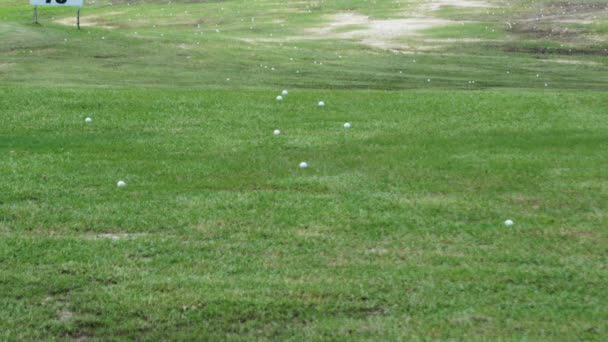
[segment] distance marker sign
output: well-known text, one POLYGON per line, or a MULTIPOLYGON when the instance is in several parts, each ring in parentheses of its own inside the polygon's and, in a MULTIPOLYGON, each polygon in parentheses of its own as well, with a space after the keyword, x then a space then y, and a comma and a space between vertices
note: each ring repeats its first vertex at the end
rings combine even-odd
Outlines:
POLYGON ((49 6, 76 6, 81 7, 83 4, 83 0, 29 0, 31 5, 42 6, 46 5, 49 6))

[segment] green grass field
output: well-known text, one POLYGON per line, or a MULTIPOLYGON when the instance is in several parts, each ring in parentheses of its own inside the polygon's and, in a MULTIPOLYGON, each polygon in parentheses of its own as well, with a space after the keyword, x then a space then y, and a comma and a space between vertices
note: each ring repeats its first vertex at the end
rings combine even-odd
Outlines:
POLYGON ((75 8, 39 7, 39 25, 32 24, 32 7, 24 0, 4 0, 0 10, 0 340, 508 340, 603 340, 608 334, 608 154, 608 35, 608 5, 603 1, 472 1, 477 7, 450 0, 435 8, 422 1, 281 1, 277 0, 185 1, 90 1, 82 10, 82 30, 73 27, 75 8), (284 88, 290 91, 282 102, 274 100, 284 88), (414 23, 422 25, 415 32, 403 33, 414 23), (398 35, 389 29, 405 23, 398 35))

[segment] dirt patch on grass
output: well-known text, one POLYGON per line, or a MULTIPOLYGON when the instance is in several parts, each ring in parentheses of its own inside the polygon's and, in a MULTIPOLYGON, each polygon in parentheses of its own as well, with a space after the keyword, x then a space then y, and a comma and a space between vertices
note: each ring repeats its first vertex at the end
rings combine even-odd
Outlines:
MULTIPOLYGON (((400 19, 378 20, 370 20, 366 17, 364 17, 367 21, 365 24, 367 28, 344 33, 348 37, 353 37, 359 35, 363 35, 374 40, 382 40, 387 38, 391 38, 415 35, 422 30, 452 23, 451 21, 434 18, 412 18, 400 19)), ((354 22, 361 22, 361 16, 357 19, 352 20, 353 15, 347 16, 342 15, 334 18, 341 20, 346 19, 346 24, 351 20, 354 22)))
POLYGON ((183 43, 178 45, 179 48, 185 50, 191 50, 195 47, 193 45, 185 44, 183 43))
POLYGON ((550 63, 568 64, 581 65, 587 65, 591 66, 598 65, 600 64, 598 62, 570 59, 544 59, 543 62, 550 63))
POLYGON ((436 11, 442 9, 440 8, 446 6, 457 7, 482 7, 480 8, 489 7, 493 7, 488 2, 477 0, 435 0, 431 1, 426 1, 422 8, 432 11, 436 11))
POLYGON ((399 39, 418 35, 419 31, 439 26, 454 24, 457 22, 435 18, 412 18, 377 20, 373 20, 366 16, 354 13, 340 13, 329 17, 329 23, 322 27, 318 28, 312 28, 305 31, 307 35, 307 39, 338 39, 357 40, 365 45, 381 49, 389 50, 409 48, 407 44, 398 41, 399 39), (343 28, 355 27, 353 30, 342 32, 343 28))
POLYGON ((588 45, 593 42, 606 42, 606 38, 603 35, 598 38, 593 36, 585 26, 593 23, 598 22, 598 15, 602 15, 608 11, 608 5, 588 2, 565 2, 561 2, 542 4, 534 8, 532 12, 525 17, 517 19, 509 28, 510 31, 515 33, 524 34, 529 37, 540 39, 567 42, 571 45, 579 45, 584 44, 588 45))
POLYGON ((325 235, 318 229, 312 228, 309 228, 305 229, 300 229, 296 231, 296 235, 303 238, 317 238, 322 237, 325 235))
POLYGON ((491 322, 491 318, 479 315, 467 314, 463 314, 448 318, 448 322, 453 325, 466 326, 478 325, 487 323, 491 322))
POLYGON ((83 239, 88 240, 110 240, 115 241, 122 240, 133 239, 144 236, 146 234, 138 233, 103 233, 99 234, 87 234, 82 236, 83 239))
POLYGON ((539 230, 532 232, 533 235, 538 236, 554 238, 564 238, 577 240, 594 241, 600 238, 600 234, 596 231, 588 229, 572 227, 562 227, 558 229, 551 229, 539 230))
POLYGON ((565 237, 581 239, 585 239, 594 240, 599 238, 600 236, 601 235, 596 232, 588 229, 574 228, 563 228, 559 229, 558 234, 561 237, 565 237))
MULTIPOLYGON (((80 27, 93 27, 109 29, 113 29, 118 27, 117 25, 113 25, 109 24, 107 20, 102 19, 98 16, 86 16, 80 18, 80 27)), ((54 22, 62 25, 72 26, 76 26, 76 17, 68 17, 59 19, 54 22)))
MULTIPOLYGON (((98 15, 80 16, 80 26, 85 27, 96 27, 100 28, 111 29, 117 28, 120 26, 115 24, 110 24, 108 20, 103 16, 119 15, 125 13, 118 11, 113 11, 98 15)), ((76 17, 67 17, 53 21, 59 24, 71 26, 76 26, 76 17)))
MULTIPOLYGON (((463 23, 466 21, 457 21, 438 18, 432 12, 439 10, 442 6, 465 7, 492 7, 488 2, 480 0, 437 0, 424 3, 403 14, 405 18, 389 19, 372 19, 367 16, 352 12, 345 12, 327 16, 328 22, 323 26, 304 30, 305 35, 290 37, 283 41, 300 40, 341 39, 358 41, 365 45, 376 48, 395 51, 412 50, 412 47, 403 41, 407 38, 420 36, 420 31, 437 27, 463 23)), ((423 42, 422 46, 417 46, 415 50, 426 50, 434 48, 434 42, 423 42)))
POLYGON ((546 54, 549 55, 585 55, 604 56, 608 56, 608 49, 603 47, 593 47, 572 49, 560 48, 533 47, 529 48, 525 47, 511 46, 507 45, 503 50, 507 52, 528 53, 538 55, 546 54))
POLYGON ((371 248, 366 251, 366 254, 377 255, 385 255, 389 253, 389 250, 385 248, 381 247, 373 247, 375 248, 371 248))
POLYGON ((604 10, 608 9, 608 4, 602 4, 596 1, 582 1, 578 2, 570 1, 561 1, 559 2, 551 2, 546 5, 547 8, 555 11, 564 12, 595 12, 604 10))
POLYGON ((71 311, 66 309, 62 309, 64 310, 60 310, 57 315, 58 317, 57 319, 62 322, 65 322, 70 320, 75 316, 74 312, 71 311))
POLYGON ((430 43, 442 43, 446 44, 463 43, 477 43, 485 41, 483 39, 475 38, 427 38, 422 40, 425 42, 430 43))
MULTIPOLYGON (((216 3, 225 1, 223 0, 181 0, 175 1, 175 0, 172 2, 179 3, 187 3, 191 4, 196 3, 216 3)), ((128 4, 134 3, 133 4, 141 3, 143 1, 139 0, 112 0, 111 2, 114 6, 128 4)), ((171 0, 145 0, 145 3, 167 3, 171 4, 171 0)))

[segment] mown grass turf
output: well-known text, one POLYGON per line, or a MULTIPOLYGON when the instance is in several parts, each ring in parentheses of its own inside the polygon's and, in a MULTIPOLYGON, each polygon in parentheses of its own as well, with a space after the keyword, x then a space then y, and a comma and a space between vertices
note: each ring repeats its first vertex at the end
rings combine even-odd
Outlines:
POLYGON ((356 92, 292 91, 282 103, 276 103, 273 91, 78 90, 2 89, 5 127, 2 131, 2 243, 3 337, 8 339, 53 336, 176 338, 193 336, 290 338, 367 338, 461 337, 598 338, 605 333, 605 264, 608 191, 605 171, 603 94, 495 92, 356 92), (507 217, 517 222, 512 229, 501 225, 507 217), (309 161, 309 170, 298 169, 301 160, 309 161), (127 188, 115 188, 118 179, 126 180, 127 188), (314 104, 322 98, 328 105, 321 110, 314 104), (354 125, 349 131, 341 127, 347 119, 354 125), (283 130, 280 136, 271 135, 274 128, 283 130), (91 125, 83 122, 85 115, 93 118, 91 125))
MULTIPOLYGON (((479 42, 449 45, 429 52, 398 53, 362 46, 355 41, 287 39, 326 22, 327 15, 349 10, 376 18, 400 18, 394 2, 321 1, 317 2, 235 1, 200 3, 134 3, 101 1, 83 9, 83 14, 103 16, 114 29, 84 28, 80 31, 52 22, 73 12, 57 8, 41 10, 41 27, 28 24, 32 9, 15 0, 0 8, 0 156, 0 340, 70 339, 115 340, 247 339, 308 340, 489 340, 601 340, 607 333, 608 179, 607 175, 606 64, 599 47, 578 43, 573 53, 562 38, 504 29, 503 17, 522 19, 554 6, 556 1, 496 3, 501 10, 444 8, 438 12, 446 18, 465 17, 483 23, 429 30, 407 42, 421 45, 426 38, 484 38, 479 42), (247 42, 241 39, 271 36, 288 40, 247 42), (285 87, 290 92, 281 103, 274 99, 285 87), (510 229, 502 224, 507 218, 516 222, 510 229), (485 23, 496 28, 496 35, 487 32, 485 23), (297 168, 300 161, 308 161, 309 169, 297 168), (127 187, 117 188, 116 181, 125 180, 127 187)), ((417 8, 411 1, 398 10, 417 8)))

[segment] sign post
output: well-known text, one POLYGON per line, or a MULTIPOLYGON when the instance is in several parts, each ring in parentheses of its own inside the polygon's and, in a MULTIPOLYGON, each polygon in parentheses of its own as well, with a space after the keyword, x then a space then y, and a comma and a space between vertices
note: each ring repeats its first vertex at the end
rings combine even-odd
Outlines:
POLYGON ((80 8, 83 4, 83 0, 29 0, 30 4, 34 6, 34 23, 38 25, 38 19, 37 6, 74 6, 79 7, 77 11, 77 28, 80 29, 80 8))

